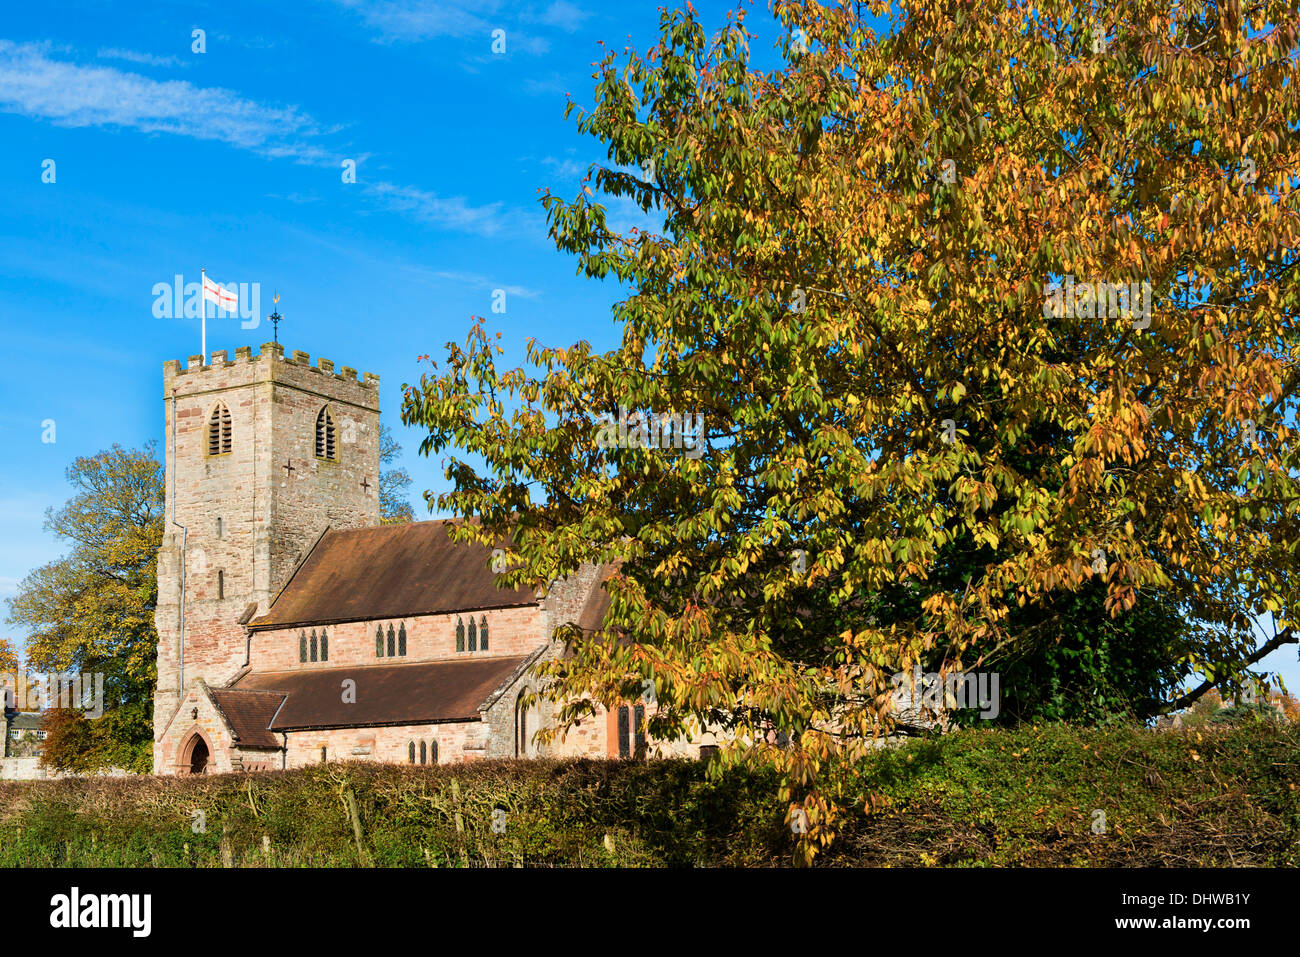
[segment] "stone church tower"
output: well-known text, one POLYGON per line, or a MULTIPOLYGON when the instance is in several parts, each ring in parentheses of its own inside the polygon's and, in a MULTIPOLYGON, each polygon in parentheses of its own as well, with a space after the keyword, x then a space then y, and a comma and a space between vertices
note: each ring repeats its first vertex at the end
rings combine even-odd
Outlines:
POLYGON ((249 633, 245 623, 265 612, 298 563, 325 530, 379 525, 379 378, 367 372, 359 382, 355 370, 320 358, 314 367, 305 352, 286 359, 279 344, 264 344, 256 357, 248 347, 237 349, 231 362, 224 351, 214 352, 207 366, 201 356, 191 356, 186 370, 175 359, 164 364, 164 399, 166 422, 166 527, 158 558, 158 679, 154 711, 155 771, 166 772, 161 739, 180 707, 183 694, 199 679, 223 687, 249 663, 249 633))

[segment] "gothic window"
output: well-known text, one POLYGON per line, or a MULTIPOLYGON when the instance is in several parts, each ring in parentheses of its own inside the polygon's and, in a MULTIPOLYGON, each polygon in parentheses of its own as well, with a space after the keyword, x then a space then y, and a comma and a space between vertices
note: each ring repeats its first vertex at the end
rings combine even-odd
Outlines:
POLYGON ((307 638, 304 630, 300 635, 299 652, 300 650, 300 663, 305 663, 307 660, 307 638))
POLYGON ((477 626, 471 615, 469 623, 468 636, 468 650, 472 652, 477 650, 477 626))
POLYGON ((645 705, 638 704, 633 707, 633 731, 634 737, 633 744, 634 756, 639 759, 644 758, 646 750, 645 717, 645 705))
POLYGON ((406 656, 407 652, 407 636, 405 630, 404 623, 402 623, 399 628, 398 637, 398 656, 406 656))
POLYGON ((313 630, 310 639, 310 661, 315 662, 318 660, 318 640, 315 630, 313 630))
POLYGON ((331 460, 337 459, 336 448, 336 435, 334 422, 327 407, 324 407, 318 415, 316 425, 316 457, 331 460))
POLYGON ((232 436, 231 417, 229 411, 224 403, 218 403, 211 413, 208 424, 208 455, 217 455, 229 453, 232 447, 232 436))
POLYGON ((383 657, 384 645, 382 625, 378 625, 376 632, 376 657, 383 657))
POLYGON ((456 652, 462 652, 465 650, 465 632, 463 620, 458 617, 456 628, 456 652))
POLYGON ((322 628, 320 639, 320 660, 323 662, 328 660, 328 639, 327 632, 322 628))
POLYGON ((321 762, 324 763, 327 761, 327 747, 322 745, 321 750, 321 762))
POLYGON ((427 763, 427 749, 426 742, 422 740, 419 746, 420 764, 423 765, 427 763))
POLYGON ((485 615, 481 617, 479 636, 481 650, 488 650, 488 626, 485 615))
POLYGON ((438 764, 438 744, 437 740, 432 740, 430 743, 430 764, 438 764))
POLYGON ((525 700, 526 690, 521 690, 516 702, 515 710, 516 726, 515 757, 528 757, 528 751, 527 710, 525 700))
POLYGON ((217 574, 218 578, 217 582, 218 586, 218 599, 224 599, 224 570, 219 570, 217 574))
POLYGON ((414 764, 415 762, 415 745, 414 741, 410 741, 408 745, 409 763, 414 764))
POLYGON ((633 707, 623 705, 618 708, 617 717, 618 755, 621 758, 635 757, 639 759, 645 757, 646 745, 646 737, 644 728, 645 708, 643 704, 638 704, 633 707))
POLYGON ((387 635, 387 656, 391 657, 396 655, 395 640, 395 632, 390 622, 387 635))

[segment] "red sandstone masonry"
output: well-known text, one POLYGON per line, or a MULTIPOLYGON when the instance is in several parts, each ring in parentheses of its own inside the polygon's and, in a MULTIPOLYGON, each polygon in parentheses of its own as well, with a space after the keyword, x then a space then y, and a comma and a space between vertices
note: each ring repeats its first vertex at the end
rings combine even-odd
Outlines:
MULTIPOLYGON (((156 621, 159 634, 158 689, 155 698, 155 734, 175 715, 179 702, 180 657, 181 525, 187 528, 185 555, 184 680, 204 678, 214 685, 224 685, 244 664, 247 634, 237 620, 250 602, 264 611, 296 562, 325 527, 360 527, 378 524, 378 378, 368 373, 360 383, 354 370, 344 367, 336 374, 329 359, 312 368, 305 353, 286 360, 280 346, 266 343, 257 357, 247 348, 238 349, 233 363, 219 350, 204 367, 195 356, 184 371, 176 360, 164 363, 164 393, 167 526, 158 561, 159 594, 156 621), (207 445, 207 421, 218 404, 224 404, 231 416, 231 452, 212 456, 207 445), (326 461, 314 456, 317 413, 327 405, 335 422, 337 461, 326 461)), ((155 745, 155 765, 162 769, 171 761, 170 740, 155 745)))
POLYGON ((465 613, 344 623, 317 627, 303 627, 255 632, 252 637, 251 667, 253 671, 286 671, 309 668, 441 660, 458 660, 475 657, 519 656, 529 654, 542 643, 543 613, 536 605, 465 613), (465 619, 467 629, 471 613, 477 623, 487 618, 490 647, 486 650, 455 652, 455 628, 458 617, 465 619), (302 633, 319 635, 322 630, 329 636, 329 661, 300 663, 299 642, 302 633), (389 624, 396 630, 403 624, 407 629, 407 656, 387 657, 387 635, 389 624), (375 653, 375 627, 382 627, 385 638, 385 656, 377 657, 375 653))

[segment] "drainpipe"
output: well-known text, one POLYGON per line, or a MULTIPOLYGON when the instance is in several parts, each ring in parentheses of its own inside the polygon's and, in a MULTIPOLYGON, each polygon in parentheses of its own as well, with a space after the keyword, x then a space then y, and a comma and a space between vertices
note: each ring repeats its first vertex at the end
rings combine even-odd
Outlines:
POLYGON ((172 519, 171 524, 182 530, 182 543, 180 561, 181 568, 179 634, 178 675, 178 704, 183 700, 184 684, 184 667, 185 607, 187 567, 187 527, 176 522, 176 491, 175 487, 178 450, 176 434, 177 430, 177 400, 175 387, 173 388, 172 401, 172 519))

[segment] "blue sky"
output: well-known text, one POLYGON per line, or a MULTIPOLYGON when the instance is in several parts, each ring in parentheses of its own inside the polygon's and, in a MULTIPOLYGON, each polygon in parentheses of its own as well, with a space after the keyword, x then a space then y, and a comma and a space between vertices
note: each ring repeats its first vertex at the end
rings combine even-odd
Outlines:
MULTIPOLYGON (((201 266, 218 281, 260 283, 262 317, 279 291, 284 346, 380 375, 383 417, 403 441, 415 491, 445 488, 438 462, 414 454, 420 437, 398 421, 401 384, 419 378, 416 355, 439 355, 446 340, 461 340, 475 315, 487 316, 514 358, 529 334, 556 346, 585 338, 604 348, 617 342, 609 310, 619 288, 575 276, 576 260, 557 252, 546 236, 541 187, 572 198, 589 163, 605 159, 600 145, 563 119, 566 93, 590 106, 600 40, 621 50, 630 34, 642 49, 657 37, 657 5, 552 1, 522 4, 437 0, 314 0, 281 7, 262 3, 105 4, 87 1, 8 6, 0 37, 0 289, 5 303, 0 370, 0 437, 15 454, 0 460, 0 598, 30 569, 61 554, 62 546, 41 529, 45 509, 67 499, 64 469, 75 456, 162 436, 161 364, 199 352, 198 320, 154 318, 152 287, 179 274, 197 283, 201 266), (506 290, 506 314, 492 314, 492 290, 506 290), (344 160, 356 162, 356 183, 343 183, 344 160), (41 442, 45 420, 55 422, 55 443, 41 442), (206 52, 193 52, 195 29, 203 29, 206 52), (46 159, 54 160, 54 183, 41 181, 46 159), (492 52, 496 30, 504 31, 505 53, 492 52)), ((208 351, 271 341, 270 324, 246 330, 238 317, 208 321, 208 351)), ((717 3, 710 22, 723 25, 727 6, 717 3)))
MULTIPOLYGON (((247 2, 137 4, 52 1, 8 5, 0 36, 0 289, 4 305, 0 359, 0 439, 10 454, 0 459, 0 598, 10 595, 21 576, 65 550, 42 526, 44 510, 67 500, 66 467, 74 457, 162 438, 161 364, 199 352, 197 320, 154 317, 153 286, 179 275, 196 283, 202 266, 218 281, 259 284, 261 317, 279 292, 284 346, 380 375, 383 417, 403 442, 420 518, 426 514, 417 492, 447 487, 437 461, 414 454, 421 436, 397 420, 401 384, 419 378, 418 354, 440 355, 445 341, 461 339, 476 314, 503 333, 508 360, 519 358, 528 335, 557 346, 584 338, 605 349, 617 342, 609 307, 620 297, 617 286, 578 278, 575 259, 557 252, 546 236, 540 188, 572 198, 589 163, 606 161, 601 146, 562 118, 566 92, 584 107, 592 103, 592 64, 608 48, 649 47, 657 36, 658 4, 557 0, 510 4, 488 0, 305 0, 287 6, 247 2), (492 290, 506 289, 506 314, 492 314, 492 290), (345 160, 356 163, 356 183, 342 182, 345 160), (42 442, 45 421, 54 420, 56 442, 42 442), (504 31, 505 53, 493 53, 494 31, 504 31), (41 181, 47 160, 54 160, 54 183, 41 181), (203 30, 204 52, 194 52, 194 30, 203 30)), ((208 351, 270 341, 270 324, 244 329, 239 318, 208 320, 208 351)), ((779 32, 760 2, 747 19, 759 60, 773 62, 779 32)), ((710 30, 723 26, 730 3, 699 2, 710 30)), ((1300 685, 1293 647, 1266 661, 1300 685)), ((635 222, 631 208, 614 206, 613 222, 635 222)))

